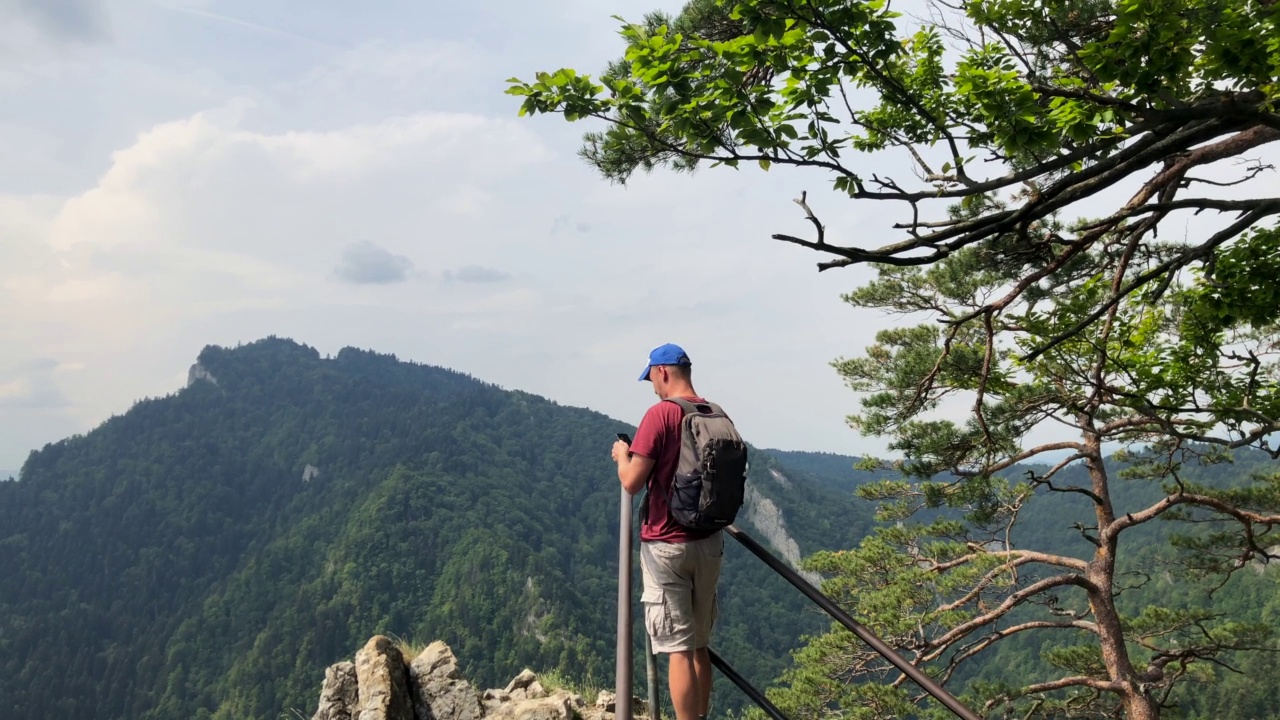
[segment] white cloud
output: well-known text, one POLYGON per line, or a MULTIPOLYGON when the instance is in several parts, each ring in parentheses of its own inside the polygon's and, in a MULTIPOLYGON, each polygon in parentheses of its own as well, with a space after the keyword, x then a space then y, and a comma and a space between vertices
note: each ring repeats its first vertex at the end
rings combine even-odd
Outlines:
MULTIPOLYGON (((129 366, 129 354, 169 333, 247 309, 276 312, 317 308, 330 301, 368 302, 333 293, 332 274, 354 284, 394 282, 413 272, 411 257, 427 247, 439 266, 480 268, 487 258, 446 240, 460 229, 458 215, 438 205, 467 187, 471 197, 487 197, 486 186, 549 156, 536 136, 514 122, 461 113, 422 113, 328 131, 262 132, 246 126, 253 104, 240 103, 157 125, 111 156, 111 165, 92 188, 72 197, 0 195, 0 324, 13 330, 0 361, 25 347, 58 356, 74 353, 90 370, 71 382, 89 384, 106 366, 129 366), (351 246, 352 237, 378 237, 378 246, 351 246)), ((87 414, 98 418, 120 410, 154 384, 146 382, 94 391, 87 414)), ((452 297, 431 288, 414 300, 429 309, 457 306, 463 314, 475 296, 452 297)), ((40 397, 28 380, 4 380, 7 397, 40 397)), ((472 269, 459 276, 473 283, 493 277, 472 269)))
MULTIPOLYGON (((343 190, 355 184, 408 173, 442 196, 458 193, 458 178, 481 182, 499 177, 548 155, 530 131, 511 122, 464 114, 426 113, 328 132, 293 131, 268 135, 238 127, 247 107, 238 103, 223 113, 199 113, 189 118, 160 125, 141 135, 131 147, 113 154, 111 167, 92 190, 68 200, 54 222, 49 242, 60 251, 81 243, 103 246, 142 243, 173 243, 190 235, 172 232, 174 223, 196 218, 205 220, 215 208, 244 215, 245 205, 256 205, 254 220, 283 220, 277 210, 300 211, 293 203, 317 199, 310 193, 331 194, 338 203, 343 190)), ((309 207, 308 215, 325 216, 333 207, 309 207)), ((473 190, 470 195, 483 197, 483 191, 473 190)))

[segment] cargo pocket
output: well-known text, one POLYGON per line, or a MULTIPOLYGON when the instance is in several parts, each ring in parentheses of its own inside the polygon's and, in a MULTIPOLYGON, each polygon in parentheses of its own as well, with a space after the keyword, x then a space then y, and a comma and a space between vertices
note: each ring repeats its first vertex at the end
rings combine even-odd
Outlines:
POLYGON ((665 610, 664 603, 664 595, 660 589, 647 589, 643 591, 641 599, 645 628, 651 639, 657 644, 672 632, 670 616, 665 610))

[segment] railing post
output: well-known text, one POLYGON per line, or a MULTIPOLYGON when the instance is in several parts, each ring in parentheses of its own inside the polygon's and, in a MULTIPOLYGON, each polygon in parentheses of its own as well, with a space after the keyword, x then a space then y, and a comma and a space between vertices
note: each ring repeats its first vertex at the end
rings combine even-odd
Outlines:
POLYGON ((646 631, 645 635, 646 657, 648 716, 652 720, 661 720, 661 712, 659 706, 658 675, 657 670, 657 659, 651 645, 651 639, 646 631))
POLYGON ((621 496, 619 515, 619 533, 617 635, 615 677, 615 716, 616 720, 632 720, 632 615, 631 610, 632 498, 625 488, 620 488, 621 496))

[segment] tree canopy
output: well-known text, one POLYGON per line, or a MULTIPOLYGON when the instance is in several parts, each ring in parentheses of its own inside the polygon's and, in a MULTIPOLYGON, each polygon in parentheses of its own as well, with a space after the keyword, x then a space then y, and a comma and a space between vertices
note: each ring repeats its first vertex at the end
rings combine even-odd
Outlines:
MULTIPOLYGON (((694 0, 675 18, 657 12, 622 26, 625 54, 597 79, 571 69, 538 73, 531 83, 512 78, 508 93, 523 98, 520 113, 553 113, 603 124, 585 135, 581 155, 607 179, 624 183, 637 170, 788 165, 809 170, 851 201, 900 204, 897 239, 872 248, 844 242, 818 219, 806 192, 797 201, 814 229, 813 237, 772 236, 823 254, 820 270, 870 263, 879 275, 843 299, 902 317, 860 356, 833 363, 852 389, 865 394, 850 422, 863 433, 887 437, 900 459, 869 463, 895 467, 902 477, 860 488, 891 522, 850 552, 819 554, 813 566, 834 576, 828 587, 915 663, 950 683, 989 647, 1023 633, 1057 633, 1070 640, 1049 656, 1041 678, 968 687, 966 698, 986 712, 1038 716, 1157 718, 1178 687, 1238 650, 1274 648, 1264 627, 1249 627, 1206 607, 1123 607, 1126 573, 1151 573, 1162 560, 1189 582, 1222 583, 1247 564, 1274 558, 1269 532, 1280 523, 1280 481, 1269 467, 1229 490, 1199 484, 1193 469, 1230 461, 1234 450, 1251 446, 1277 457, 1267 440, 1280 428, 1274 279, 1280 266, 1279 198, 1268 194, 1264 147, 1279 140, 1280 4, 1267 0, 934 0, 926 20, 899 13, 885 0, 694 0), (1057 522, 1073 525, 1090 550, 1075 555, 1015 542, 1013 527, 1042 496, 1086 499, 1057 522), (1158 519, 1185 521, 1183 532, 1166 536, 1163 560, 1120 543, 1126 533, 1158 519), (900 160, 900 173, 867 173, 857 159, 875 153, 900 160), (1046 462, 1040 470, 1013 477, 1008 470, 1029 460, 1046 462), (1123 447, 1119 468, 1103 462, 1106 447, 1123 447), (1130 480, 1156 490, 1155 496, 1124 494, 1130 480)), ((827 638, 808 647, 792 683, 806 685, 814 713, 837 709, 857 717, 902 717, 920 700, 887 665, 860 649, 827 638)))
MULTIPOLYGON (((1221 200, 1193 170, 1247 153, 1280 137, 1280 119, 1275 106, 1280 60, 1280 8, 1268 0, 986 0, 950 5, 934 0, 932 22, 909 21, 885 0, 695 0, 675 19, 658 12, 622 27, 626 53, 597 80, 570 68, 538 73, 531 83, 512 78, 507 92, 523 98, 520 114, 557 112, 572 121, 595 117, 606 129, 587 133, 581 154, 608 179, 624 183, 633 172, 663 166, 686 171, 702 165, 778 164, 812 169, 851 199, 903 203, 902 239, 873 249, 841 244, 818 223, 814 240, 775 235, 830 256, 821 269, 866 262, 924 265, 984 241, 1017 239, 1016 253, 1048 274, 1090 249, 1154 236, 1155 225, 1175 214, 1210 210, 1236 218, 1206 239, 1162 254, 1140 242, 1134 254, 1158 275, 1208 260, 1215 249, 1280 211, 1276 198, 1221 200), (1078 201, 1124 187, 1125 181, 1138 181, 1141 187, 1105 216, 1064 226, 1055 219, 1078 201), (912 178, 866 175, 857 169, 857 155, 888 150, 912 164, 912 178)), ((1257 176, 1266 166, 1254 163, 1242 169, 1241 185, 1257 176)))

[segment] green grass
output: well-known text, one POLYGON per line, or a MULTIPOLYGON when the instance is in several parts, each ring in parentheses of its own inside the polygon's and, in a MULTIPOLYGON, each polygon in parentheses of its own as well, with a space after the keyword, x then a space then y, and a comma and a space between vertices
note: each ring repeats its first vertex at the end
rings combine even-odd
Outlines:
POLYGON ((577 679, 571 678, 561 670, 553 670, 545 673, 538 674, 538 681, 546 691, 551 692, 558 690, 563 690, 580 696, 588 703, 594 703, 603 688, 597 680, 589 674, 585 679, 577 679))
POLYGON ((392 640, 395 646, 401 653, 406 664, 409 664, 428 647, 429 643, 424 643, 411 639, 403 638, 393 633, 388 633, 387 637, 392 640))

